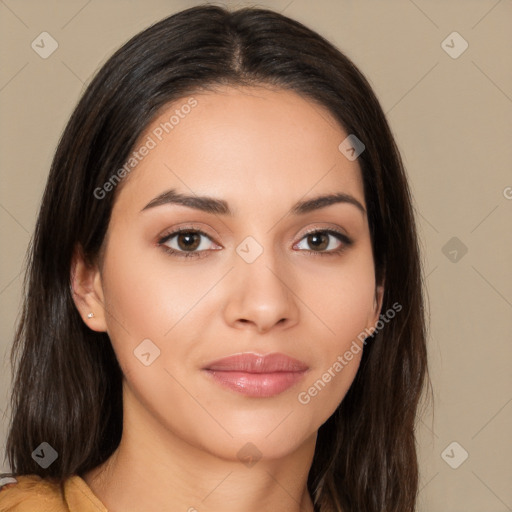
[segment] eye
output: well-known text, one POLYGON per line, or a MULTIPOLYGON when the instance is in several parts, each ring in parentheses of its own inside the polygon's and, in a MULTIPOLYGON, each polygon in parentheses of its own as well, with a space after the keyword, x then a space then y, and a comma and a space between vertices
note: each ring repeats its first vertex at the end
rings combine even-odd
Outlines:
POLYGON ((215 247, 212 249, 214 250, 218 248, 206 233, 198 229, 184 228, 180 228, 162 237, 158 242, 164 251, 173 255, 184 257, 200 257, 211 248, 212 243, 215 247), (209 239, 210 243, 206 242, 203 238, 209 239))
MULTIPOLYGON (((201 257, 206 256, 209 250, 217 250, 222 247, 216 245, 208 234, 200 230, 186 227, 177 229, 172 232, 165 235, 158 240, 158 244, 166 252, 174 256, 183 257, 201 257)), ((344 234, 332 229, 316 229, 307 233, 299 243, 293 246, 306 252, 321 256, 338 255, 354 242, 344 234), (307 244, 312 250, 305 247, 307 244)))
POLYGON ((344 234, 335 230, 329 229, 324 229, 320 230, 316 229, 307 233, 299 244, 296 245, 297 248, 305 250, 310 253, 315 253, 323 256, 340 254, 343 251, 353 243, 351 239, 344 234), (313 248, 312 250, 306 248, 306 244, 313 248))

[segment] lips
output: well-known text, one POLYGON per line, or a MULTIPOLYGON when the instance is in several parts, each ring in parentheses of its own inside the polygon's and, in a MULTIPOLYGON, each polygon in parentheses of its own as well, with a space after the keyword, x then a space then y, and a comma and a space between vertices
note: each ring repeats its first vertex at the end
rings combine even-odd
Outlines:
POLYGON ((270 397, 279 394, 288 389, 302 379, 309 368, 304 362, 279 353, 275 353, 263 355, 252 353, 243 353, 220 359, 207 364, 203 369, 207 375, 220 385, 242 394, 254 397, 270 397))
POLYGON ((243 353, 223 358, 208 364, 204 369, 216 371, 235 371, 251 373, 297 372, 304 371, 309 368, 306 364, 298 360, 279 353, 275 353, 262 355, 251 353, 243 353))

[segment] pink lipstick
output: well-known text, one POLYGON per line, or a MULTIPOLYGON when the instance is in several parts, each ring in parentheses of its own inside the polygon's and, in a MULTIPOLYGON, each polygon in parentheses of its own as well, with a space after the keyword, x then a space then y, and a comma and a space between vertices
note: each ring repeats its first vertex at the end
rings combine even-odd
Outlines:
POLYGON ((269 397, 277 395, 288 389, 301 380, 308 370, 308 365, 298 360, 279 353, 262 355, 254 353, 241 353, 217 360, 207 364, 203 369, 208 375, 221 385, 242 394, 253 397, 269 397))

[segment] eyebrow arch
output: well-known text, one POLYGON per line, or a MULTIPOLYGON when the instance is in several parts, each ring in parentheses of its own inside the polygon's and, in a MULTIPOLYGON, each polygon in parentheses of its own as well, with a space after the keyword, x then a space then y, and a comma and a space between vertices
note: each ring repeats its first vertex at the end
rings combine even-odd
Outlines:
POLYGON ((177 204, 200 210, 212 214, 220 214, 232 216, 233 215, 226 201, 205 196, 190 196, 179 193, 173 189, 164 192, 150 201, 141 211, 167 204, 177 204))
POLYGON ((338 203, 345 203, 353 205, 359 209, 365 216, 366 210, 362 204, 357 199, 351 195, 343 193, 335 193, 326 195, 319 196, 312 199, 299 202, 294 205, 291 210, 291 214, 303 214, 338 203))
MULTIPOLYGON (((164 192, 153 199, 141 210, 141 212, 159 206, 169 204, 177 204, 200 210, 207 213, 233 216, 233 213, 230 209, 228 203, 224 200, 203 196, 191 196, 180 193, 173 189, 164 192)), ((342 193, 336 193, 334 194, 322 195, 311 199, 297 202, 291 209, 290 212, 295 215, 300 215, 338 203, 345 203, 353 205, 359 209, 364 214, 366 214, 366 210, 362 204, 354 197, 348 194, 342 193)))

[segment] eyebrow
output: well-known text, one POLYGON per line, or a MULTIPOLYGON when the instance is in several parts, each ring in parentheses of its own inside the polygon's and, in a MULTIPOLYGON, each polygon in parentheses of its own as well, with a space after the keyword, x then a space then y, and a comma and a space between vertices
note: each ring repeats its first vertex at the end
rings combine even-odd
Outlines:
MULTIPOLYGON (((168 204, 176 204, 203 211, 207 213, 231 216, 234 215, 226 201, 206 196, 192 196, 183 194, 171 189, 160 194, 150 201, 141 211, 142 212, 149 209, 168 204)), ((354 197, 348 194, 342 193, 333 193, 298 202, 291 208, 290 212, 295 215, 300 215, 329 206, 333 204, 342 203, 350 204, 356 207, 365 215, 367 211, 362 204, 354 197)))

